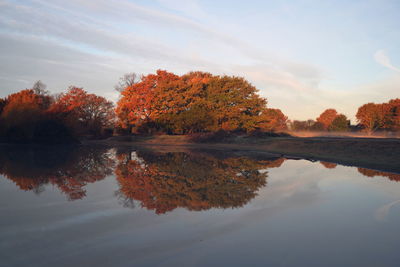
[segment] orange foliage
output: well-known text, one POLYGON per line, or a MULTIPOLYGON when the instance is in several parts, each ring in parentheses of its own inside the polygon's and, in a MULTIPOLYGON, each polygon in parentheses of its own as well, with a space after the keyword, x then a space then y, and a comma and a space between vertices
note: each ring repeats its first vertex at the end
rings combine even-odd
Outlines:
POLYGON ((356 115, 359 124, 363 126, 366 131, 371 132, 379 129, 383 129, 392 130, 396 131, 400 129, 400 99, 393 99, 386 103, 377 104, 373 103, 368 103, 360 106, 356 115))
POLYGON ((114 121, 114 116, 113 103, 100 96, 93 94, 89 94, 81 88, 74 87, 70 87, 67 93, 61 94, 57 100, 50 106, 49 113, 54 114, 61 119, 78 134, 87 134, 100 135, 101 130, 108 127, 113 127, 114 121))
POLYGON ((119 124, 122 128, 139 130, 144 127, 148 127, 170 133, 190 133, 206 131, 216 131, 220 129, 229 131, 238 130, 250 131, 264 127, 269 128, 282 128, 287 118, 278 110, 266 110, 266 100, 257 95, 257 89, 241 77, 217 76, 202 72, 193 72, 180 76, 164 71, 158 70, 156 74, 152 74, 142 77, 141 81, 129 86, 122 91, 116 110, 119 124))
POLYGON ((72 131, 77 135, 87 135, 98 136, 104 128, 113 127, 114 121, 114 112, 113 103, 100 96, 93 94, 89 94, 81 88, 71 87, 67 93, 61 95, 56 99, 48 94, 43 88, 46 86, 39 81, 34 85, 34 89, 26 89, 10 95, 5 99, 0 99, 0 139, 10 142, 25 143, 70 143, 77 142, 76 137, 72 136, 72 131))
POLYGON ((265 109, 261 115, 261 116, 264 120, 261 124, 261 128, 265 130, 276 131, 282 131, 287 130, 287 126, 288 120, 287 116, 284 115, 280 109, 276 109, 268 108, 266 109, 265 109))
POLYGON ((4 104, 1 115, 2 118, 11 122, 16 120, 25 119, 25 115, 31 117, 38 116, 47 108, 46 103, 48 103, 45 98, 49 98, 46 96, 42 96, 35 93, 34 90, 26 89, 19 92, 9 95, 5 101, 3 102, 4 104))
POLYGON ((388 102, 388 104, 389 108, 387 117, 388 119, 388 127, 394 130, 399 131, 400 129, 400 98, 396 98, 398 99, 393 99, 388 102))
POLYGON ((334 120, 338 115, 337 111, 334 109, 328 109, 321 113, 320 116, 315 120, 320 123, 322 124, 324 129, 327 130, 328 128, 334 120))

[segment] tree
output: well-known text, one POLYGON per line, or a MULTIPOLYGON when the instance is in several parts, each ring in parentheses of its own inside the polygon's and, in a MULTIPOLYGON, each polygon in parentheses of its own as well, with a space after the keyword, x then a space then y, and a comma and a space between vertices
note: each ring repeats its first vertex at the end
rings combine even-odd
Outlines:
POLYGON ((316 120, 323 125, 324 129, 327 130, 328 128, 336 117, 337 117, 338 114, 336 110, 334 109, 328 109, 326 110, 320 114, 320 115, 316 120))
POLYGON ((400 98, 396 98, 398 99, 393 99, 388 102, 388 125, 392 130, 399 131, 400 129, 400 98))
POLYGON ((180 76, 166 71, 158 70, 156 74, 151 74, 142 77, 141 81, 123 90, 116 110, 120 127, 131 130, 146 127, 152 127, 165 132, 182 133, 188 133, 202 131, 215 131, 222 129, 229 131, 240 130, 248 132, 259 128, 264 124, 273 120, 282 127, 282 123, 285 119, 284 114, 279 114, 278 110, 267 112, 266 99, 260 97, 257 93, 257 89, 247 81, 240 77, 224 76, 214 76, 208 73, 200 72, 193 72, 180 76), (272 113, 279 117, 272 118, 272 113))
POLYGON ((221 129, 229 131, 238 130, 243 130, 247 132, 257 129, 259 126, 262 112, 265 111, 267 102, 266 99, 260 97, 257 93, 258 90, 251 84, 243 78, 232 76, 215 76, 211 78, 207 87, 206 99, 210 108, 215 115, 217 123, 217 129, 221 129))
POLYGON ((305 131, 309 130, 309 124, 305 121, 293 120, 295 121, 291 121, 290 125, 290 129, 293 131, 305 131))
POLYGON ((46 91, 46 87, 48 87, 40 80, 37 81, 33 84, 32 89, 35 93, 35 94, 40 95, 48 95, 48 91, 46 91))
POLYGON ((125 74, 121 77, 120 78, 118 82, 114 87, 116 91, 121 92, 127 88, 128 87, 132 86, 138 82, 140 81, 139 75, 135 74, 137 73, 131 72, 133 73, 127 73, 125 74))
POLYGON ((370 133, 371 133, 376 130, 383 127, 385 122, 385 116, 384 107, 382 104, 368 103, 367 103, 358 108, 358 110, 356 116, 358 123, 363 126, 366 131, 370 133))
POLYGON ((2 112, 0 116, 3 133, 9 141, 13 140, 18 141, 27 141, 33 139, 36 124, 42 119, 45 111, 49 102, 49 96, 36 94, 33 89, 26 89, 10 95, 6 98, 2 112))
POLYGON ((274 131, 280 131, 287 130, 288 117, 283 114, 283 112, 279 109, 266 108, 262 113, 261 116, 265 118, 265 123, 262 124, 261 127, 263 130, 274 131))
POLYGON ((169 111, 168 104, 175 98, 171 86, 173 83, 179 80, 179 76, 164 71, 158 70, 156 74, 150 74, 146 76, 143 76, 140 82, 126 88, 121 93, 121 97, 117 104, 116 112, 118 119, 119 126, 123 128, 131 130, 134 127, 138 128, 145 123, 156 119, 160 113, 165 113, 169 111))
POLYGON ((2 98, 0 98, 0 117, 3 110, 7 103, 7 100, 2 98))
POLYGON ((62 120, 78 134, 90 134, 96 136, 101 135, 101 131, 106 128, 114 126, 114 106, 112 102, 108 101, 103 97, 88 93, 81 88, 71 86, 66 93, 61 94, 55 102, 50 108, 49 112, 61 117, 62 120))
POLYGON ((336 117, 329 126, 328 129, 330 131, 347 131, 349 130, 350 122, 345 115, 341 114, 340 114, 336 116, 336 117))

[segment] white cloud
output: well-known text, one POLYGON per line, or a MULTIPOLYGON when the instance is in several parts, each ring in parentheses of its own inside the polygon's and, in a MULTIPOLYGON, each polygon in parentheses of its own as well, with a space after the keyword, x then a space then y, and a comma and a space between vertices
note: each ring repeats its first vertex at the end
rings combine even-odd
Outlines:
POLYGON ((382 50, 378 50, 374 55, 374 59, 377 60, 375 61, 385 67, 397 72, 400 72, 400 69, 392 65, 390 58, 386 55, 385 51, 381 49, 382 50))

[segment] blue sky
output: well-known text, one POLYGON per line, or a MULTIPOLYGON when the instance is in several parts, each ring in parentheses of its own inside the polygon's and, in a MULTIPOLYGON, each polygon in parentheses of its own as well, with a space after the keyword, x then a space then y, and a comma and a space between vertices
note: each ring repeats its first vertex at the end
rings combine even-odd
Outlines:
POLYGON ((279 108, 292 119, 316 118, 325 108, 334 108, 353 119, 358 107, 366 102, 383 102, 400 96, 400 1, 244 1, 160 0, 156 1, 66 0, 43 1, 39 0, 24 1, 0 0, 0 98, 20 89, 28 88, 37 80, 42 80, 52 92, 61 92, 72 84, 117 101, 118 95, 113 88, 119 77, 128 72, 147 74, 161 68, 180 74, 195 70, 209 71, 213 73, 243 76, 259 89, 261 95, 267 98, 270 107, 279 108))

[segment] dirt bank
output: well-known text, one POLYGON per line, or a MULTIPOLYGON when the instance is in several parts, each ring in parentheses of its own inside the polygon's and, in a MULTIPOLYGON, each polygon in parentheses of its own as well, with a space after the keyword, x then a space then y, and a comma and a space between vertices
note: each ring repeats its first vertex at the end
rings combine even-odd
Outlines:
POLYGON ((272 153, 287 157, 294 157, 338 163, 344 165, 368 168, 385 171, 400 173, 400 139, 358 138, 345 138, 323 137, 302 138, 288 137, 266 138, 249 138, 239 137, 223 143, 207 143, 203 144, 193 143, 185 136, 157 136, 153 137, 119 137, 101 141, 95 141, 95 143, 113 146, 134 146, 151 148, 156 149, 211 149, 231 151, 263 151, 272 153))

